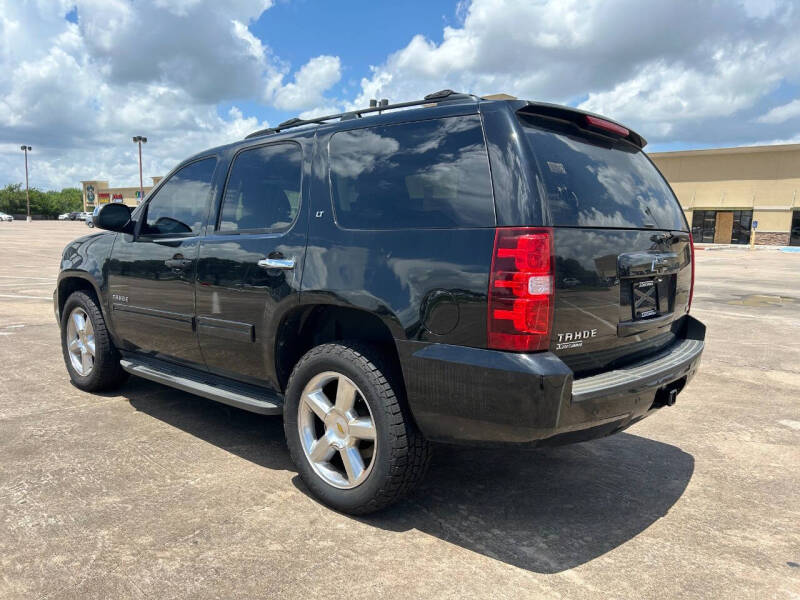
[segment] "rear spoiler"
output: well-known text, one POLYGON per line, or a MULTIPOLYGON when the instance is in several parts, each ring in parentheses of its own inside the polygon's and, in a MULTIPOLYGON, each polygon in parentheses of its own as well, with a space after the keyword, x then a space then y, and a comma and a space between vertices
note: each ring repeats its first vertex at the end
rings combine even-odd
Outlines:
POLYGON ((569 107, 547 103, 529 102, 518 109, 516 113, 541 116, 570 122, 582 129, 627 140, 641 149, 645 147, 647 143, 646 139, 629 128, 603 116, 569 107))

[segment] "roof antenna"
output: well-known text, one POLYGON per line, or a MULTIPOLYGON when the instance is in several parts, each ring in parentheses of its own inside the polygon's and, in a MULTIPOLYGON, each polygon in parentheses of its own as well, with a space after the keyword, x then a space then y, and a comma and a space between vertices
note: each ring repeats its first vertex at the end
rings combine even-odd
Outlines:
POLYGON ((369 102, 369 107, 372 108, 373 108, 377 107, 378 101, 375 99, 370 99, 369 102))

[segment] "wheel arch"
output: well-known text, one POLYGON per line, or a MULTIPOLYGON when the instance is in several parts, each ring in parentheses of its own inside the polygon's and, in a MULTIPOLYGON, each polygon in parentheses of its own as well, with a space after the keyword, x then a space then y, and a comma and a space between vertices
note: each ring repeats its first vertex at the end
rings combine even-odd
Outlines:
POLYGON ((89 273, 81 271, 63 271, 59 276, 57 284, 57 306, 59 322, 60 322, 65 304, 70 295, 77 291, 83 291, 89 293, 96 302, 107 324, 109 321, 105 305, 101 300, 101 294, 98 286, 89 273))
MULTIPOLYGON (((285 391, 288 380, 294 367, 302 356, 312 348, 321 344, 346 340, 355 340, 371 344, 381 348, 396 367, 397 375, 401 373, 398 351, 394 336, 388 324, 380 317, 371 312, 362 309, 329 304, 300 305, 286 315, 279 326, 275 344, 275 371, 281 392, 285 391)), ((398 382, 405 394, 403 379, 401 375, 398 382)))

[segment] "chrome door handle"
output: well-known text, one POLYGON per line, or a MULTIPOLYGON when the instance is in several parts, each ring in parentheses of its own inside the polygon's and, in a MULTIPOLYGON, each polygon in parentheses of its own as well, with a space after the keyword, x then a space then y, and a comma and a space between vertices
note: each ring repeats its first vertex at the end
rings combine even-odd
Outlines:
POLYGON ((174 258, 172 259, 168 259, 164 261, 165 266, 171 269, 178 271, 185 269, 191 265, 192 261, 191 259, 179 258, 174 258))
POLYGON ((258 266, 268 269, 279 269, 290 270, 295 268, 295 258, 266 258, 258 261, 258 266))

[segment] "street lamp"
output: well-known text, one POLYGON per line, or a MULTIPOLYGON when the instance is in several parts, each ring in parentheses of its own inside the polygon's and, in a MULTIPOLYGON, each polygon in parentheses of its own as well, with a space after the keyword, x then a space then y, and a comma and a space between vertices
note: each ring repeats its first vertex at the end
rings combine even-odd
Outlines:
POLYGON ((27 216, 27 221, 30 222, 31 220, 30 210, 29 193, 28 170, 28 164, 27 153, 32 150, 32 147, 23 144, 20 148, 24 152, 25 156, 25 164, 26 186, 26 194, 27 216))
POLYGON ((143 136, 135 136, 131 139, 134 143, 138 143, 139 159, 140 185, 140 195, 139 202, 143 201, 144 197, 143 188, 142 165, 142 144, 147 142, 147 138, 143 136))

